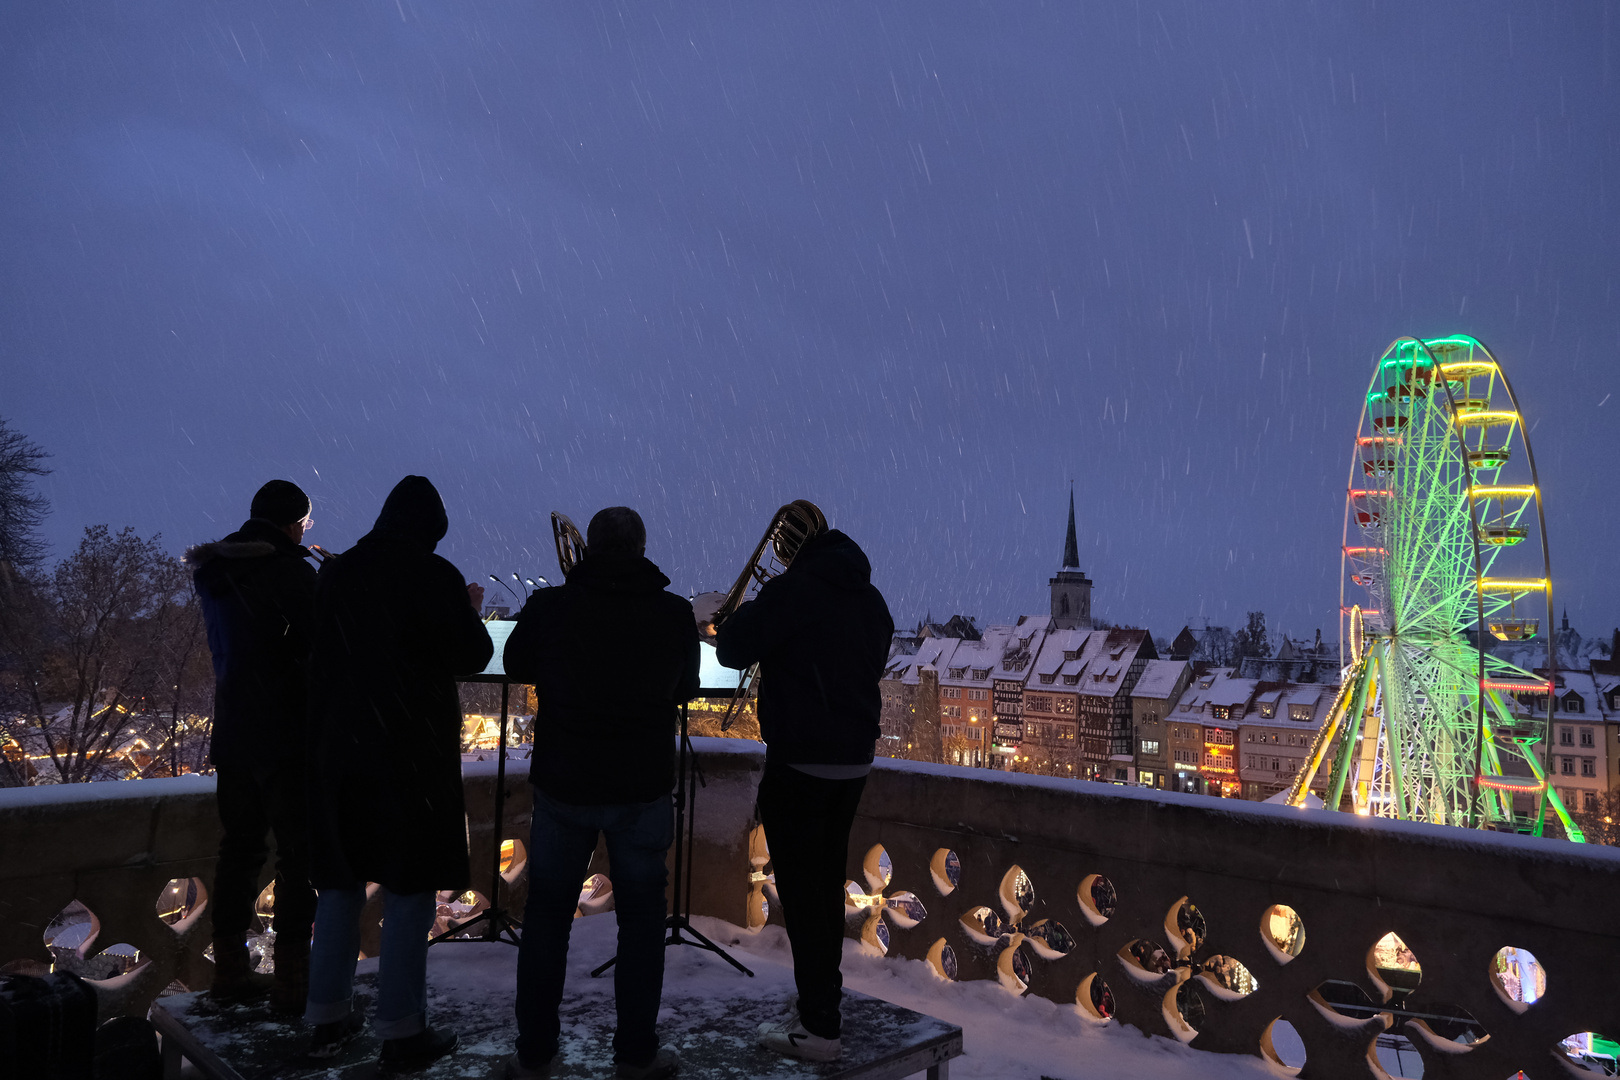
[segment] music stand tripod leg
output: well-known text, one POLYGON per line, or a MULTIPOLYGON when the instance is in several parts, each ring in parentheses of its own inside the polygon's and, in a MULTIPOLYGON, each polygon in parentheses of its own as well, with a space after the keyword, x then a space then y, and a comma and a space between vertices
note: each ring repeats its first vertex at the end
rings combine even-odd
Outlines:
POLYGON ((497 780, 494 797, 492 835, 493 848, 488 906, 485 911, 431 939, 430 945, 448 941, 503 941, 516 946, 520 940, 516 931, 521 929, 521 922, 511 916, 500 903, 503 880, 500 866, 503 843, 501 835, 504 830, 505 770, 510 680, 503 676, 501 680, 501 716, 498 743, 497 780), (477 924, 484 923, 484 934, 475 938, 459 937, 477 924))
MULTIPOLYGON (((696 788, 688 779, 696 763, 696 757, 690 746, 688 705, 683 702, 680 708, 680 724, 675 802, 676 816, 674 841, 675 845, 674 869, 671 895, 674 899, 672 913, 666 917, 666 928, 671 932, 664 945, 691 945, 713 952, 746 976, 753 977, 754 973, 718 945, 692 927, 689 920, 691 882, 690 853, 695 821, 696 788), (685 910, 681 909, 684 882, 685 910), (693 940, 681 937, 683 929, 693 940)), ((598 977, 614 966, 617 958, 613 956, 591 972, 592 977, 598 977)))

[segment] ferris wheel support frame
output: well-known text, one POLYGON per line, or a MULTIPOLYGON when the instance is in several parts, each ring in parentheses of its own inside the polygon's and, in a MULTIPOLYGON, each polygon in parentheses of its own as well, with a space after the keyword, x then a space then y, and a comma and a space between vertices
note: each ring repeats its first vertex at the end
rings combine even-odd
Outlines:
MULTIPOLYGON (((1510 422, 1517 425, 1532 483, 1526 493, 1535 501, 1543 574, 1540 584, 1546 606, 1547 646, 1546 708, 1537 732, 1521 737, 1493 730, 1487 714, 1492 705, 1508 727, 1513 726, 1511 711, 1488 679, 1484 643, 1487 632, 1485 594, 1489 564, 1482 549, 1480 497, 1498 489, 1476 485, 1475 469, 1459 404, 1445 375, 1445 364, 1425 340, 1407 336, 1397 339, 1383 352, 1373 385, 1378 383, 1387 360, 1409 346, 1415 374, 1420 353, 1432 372, 1427 381, 1444 393, 1447 417, 1443 442, 1454 446, 1462 474, 1468 521, 1474 608, 1474 685, 1462 702, 1471 701, 1474 714, 1473 775, 1466 801, 1468 825, 1478 828, 1488 817, 1513 821, 1512 792, 1532 790, 1507 784, 1487 785, 1488 776, 1500 776, 1499 744, 1504 737, 1513 746, 1512 757, 1523 757, 1533 775, 1537 797, 1532 834, 1543 835, 1549 802, 1572 840, 1584 839, 1551 783, 1551 746, 1557 682, 1557 659, 1549 550, 1546 538, 1545 510, 1533 452, 1516 395, 1494 354, 1478 339, 1458 335, 1434 339, 1435 345, 1467 341, 1470 361, 1476 348, 1488 362, 1488 378, 1498 379, 1512 409, 1510 422), (1543 769, 1534 749, 1540 741, 1549 755, 1548 768, 1543 769), (1486 773, 1487 757, 1494 772, 1486 773)), ((1289 805, 1302 805, 1335 737, 1343 735, 1332 765, 1329 808, 1338 809, 1353 771, 1356 776, 1351 798, 1357 813, 1372 814, 1374 796, 1382 789, 1384 801, 1393 800, 1393 815, 1400 818, 1422 816, 1432 821, 1432 806, 1409 806, 1407 787, 1403 760, 1406 734, 1389 728, 1391 650, 1398 640, 1385 633, 1365 642, 1361 636, 1360 609, 1344 607, 1345 578, 1341 573, 1341 663, 1344 677, 1338 694, 1285 798, 1289 805), (1344 662, 1343 612, 1351 611, 1353 656, 1344 662), (1384 709, 1375 712, 1375 701, 1384 703, 1384 709), (1377 763, 1386 770, 1379 780, 1377 763)), ((1344 519, 1344 535, 1348 534, 1359 449, 1352 459, 1344 519)), ((1447 664, 1445 650, 1434 655, 1425 650, 1421 655, 1456 673, 1455 658, 1447 664)), ((1358 428, 1365 431, 1372 392, 1364 401, 1358 428)), ((1433 791, 1420 801, 1443 805, 1433 791)), ((1402 652, 1403 667, 1414 659, 1402 652)), ((1478 409, 1486 403, 1463 402, 1478 409)), ((1390 492, 1362 492, 1366 497, 1390 492)))

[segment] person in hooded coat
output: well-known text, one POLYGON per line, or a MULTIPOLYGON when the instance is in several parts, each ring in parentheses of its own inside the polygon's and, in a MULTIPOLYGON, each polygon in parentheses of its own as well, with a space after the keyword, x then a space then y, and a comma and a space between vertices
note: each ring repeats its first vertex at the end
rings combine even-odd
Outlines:
POLYGON ((841 1054, 841 970, 848 838, 880 732, 880 685, 894 628, 884 597, 870 582, 870 563, 857 544, 839 530, 827 530, 807 539, 788 567, 720 625, 716 636, 717 660, 729 668, 760 666, 758 716, 768 755, 757 798, 793 957, 798 997, 796 1009, 780 1022, 760 1025, 759 1043, 777 1052, 814 1061, 835 1061, 841 1054))
POLYGON ((645 555, 646 529, 639 515, 624 506, 599 511, 588 525, 586 555, 568 574, 564 585, 535 592, 526 602, 504 648, 506 674, 536 687, 536 731, 544 724, 547 752, 530 762, 534 796, 528 897, 519 956, 516 1003, 517 1051, 505 1067, 507 1080, 548 1076, 558 1047, 569 935, 582 881, 600 834, 606 836, 619 930, 615 985, 618 1024, 613 1039, 616 1075, 624 1080, 656 1080, 674 1073, 674 1053, 660 1047, 655 1027, 663 982, 668 848, 672 842, 678 706, 699 690, 699 641, 690 601, 664 590, 671 582, 645 555))
POLYGON ((316 573, 300 540, 311 523, 309 496, 288 480, 270 480, 253 496, 248 521, 220 541, 194 546, 185 552, 202 608, 216 681, 210 755, 215 768, 218 809, 222 830, 210 905, 215 963, 212 996, 229 1004, 269 994, 274 1012, 301 1013, 305 1004, 310 934, 317 900, 309 881, 305 813, 304 757, 308 652, 312 625, 316 573), (267 834, 274 834, 276 848, 274 977, 257 974, 246 946, 262 869, 268 853, 267 834))
POLYGON ((360 1029, 361 1016, 353 1007, 352 983, 359 946, 359 917, 368 881, 381 885, 385 904, 374 1031, 383 1040, 382 1064, 405 1069, 432 1061, 455 1048, 456 1036, 430 1028, 426 1014, 426 954, 437 890, 465 891, 470 881, 460 750, 462 716, 456 678, 485 669, 494 647, 478 613, 484 591, 433 551, 449 527, 442 499, 427 478, 407 475, 389 494, 373 529, 347 551, 323 564, 316 586, 311 688, 313 727, 310 751, 312 881, 319 891, 306 1020, 316 1026, 311 1054, 329 1056, 360 1029))

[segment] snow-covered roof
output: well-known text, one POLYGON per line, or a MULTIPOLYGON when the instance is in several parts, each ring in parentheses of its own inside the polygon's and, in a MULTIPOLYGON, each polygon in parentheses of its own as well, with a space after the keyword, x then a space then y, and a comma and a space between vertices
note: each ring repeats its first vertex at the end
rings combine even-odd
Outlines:
POLYGON ((1161 659, 1148 661, 1142 674, 1132 692, 1133 697, 1160 700, 1168 699, 1175 691, 1176 685, 1188 667, 1187 662, 1161 659))
POLYGON ((1216 669, 1193 683, 1179 701, 1177 709, 1171 716, 1180 717, 1185 713, 1204 713, 1204 723, 1220 726, 1207 706, 1213 706, 1230 708, 1246 706, 1254 695, 1257 685, 1256 680, 1231 677, 1229 669, 1216 669))
POLYGON ((1340 688, 1335 684, 1308 684, 1291 683, 1262 693, 1255 698, 1256 708, 1246 713, 1242 720, 1243 727, 1264 726, 1298 731, 1318 729, 1325 721, 1340 688), (1311 710, 1308 720, 1297 720, 1292 717, 1295 706, 1306 706, 1311 710), (1276 704, 1270 717, 1265 716, 1261 705, 1276 704))
POLYGON ((987 686, 1001 660, 1008 634, 1004 628, 993 628, 979 640, 961 640, 947 658, 939 661, 942 671, 941 685, 971 686, 987 686))
POLYGON ((1561 670, 1557 673, 1560 684, 1555 688, 1554 719, 1564 721, 1594 723, 1602 718, 1605 702, 1597 681, 1589 670, 1561 670), (1568 698, 1572 692, 1579 696, 1584 707, 1584 712, 1571 712, 1567 710, 1568 698))

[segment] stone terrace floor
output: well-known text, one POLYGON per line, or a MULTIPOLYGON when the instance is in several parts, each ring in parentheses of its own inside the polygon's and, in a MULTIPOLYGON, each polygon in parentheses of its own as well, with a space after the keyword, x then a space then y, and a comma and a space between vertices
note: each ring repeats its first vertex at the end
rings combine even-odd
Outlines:
MULTIPOLYGON (((965 1054, 949 1063, 952 1078, 1087 1080, 1127 1076, 1187 1080, 1273 1080, 1279 1073, 1256 1058, 1205 1053, 1116 1024, 1099 1025, 1082 1017, 1077 1009, 1032 997, 1018 999, 993 982, 946 984, 923 962, 881 958, 852 940, 846 942, 846 988, 962 1027, 965 1054)), ((669 949, 660 1033, 666 1043, 687 1054, 689 1076, 813 1077, 822 1072, 751 1048, 752 1030, 759 1020, 773 1018, 794 989, 785 932, 773 925, 752 933, 715 919, 694 918, 698 930, 725 946, 757 975, 749 979, 703 949, 683 947, 669 949), (734 1029, 737 1038, 722 1070, 698 1068, 715 1054, 714 1033, 734 1029)), ((514 1037, 511 1008, 517 949, 505 944, 437 945, 429 954, 430 1011, 435 1021, 459 1032, 463 1044, 458 1053, 421 1077, 428 1080, 495 1078, 514 1037)), ((616 925, 611 913, 574 921, 565 1009, 565 1077, 611 1076, 606 1040, 612 1021, 612 975, 592 980, 589 970, 613 954, 616 925)), ((349 1080, 373 1073, 363 1063, 375 1054, 375 1042, 354 1048, 350 1055, 318 1071, 296 1065, 308 1032, 299 1025, 261 1024, 245 1036, 257 1047, 208 1038, 228 1063, 284 1055, 285 1066, 247 1070, 256 1078, 321 1076, 349 1080)), ((858 998, 846 1002, 846 1037, 878 1029, 894 1019, 854 1018, 858 998)), ((191 995, 159 1002, 178 1009, 196 1001, 191 995)), ((361 974, 375 972, 375 961, 364 961, 361 974)))

